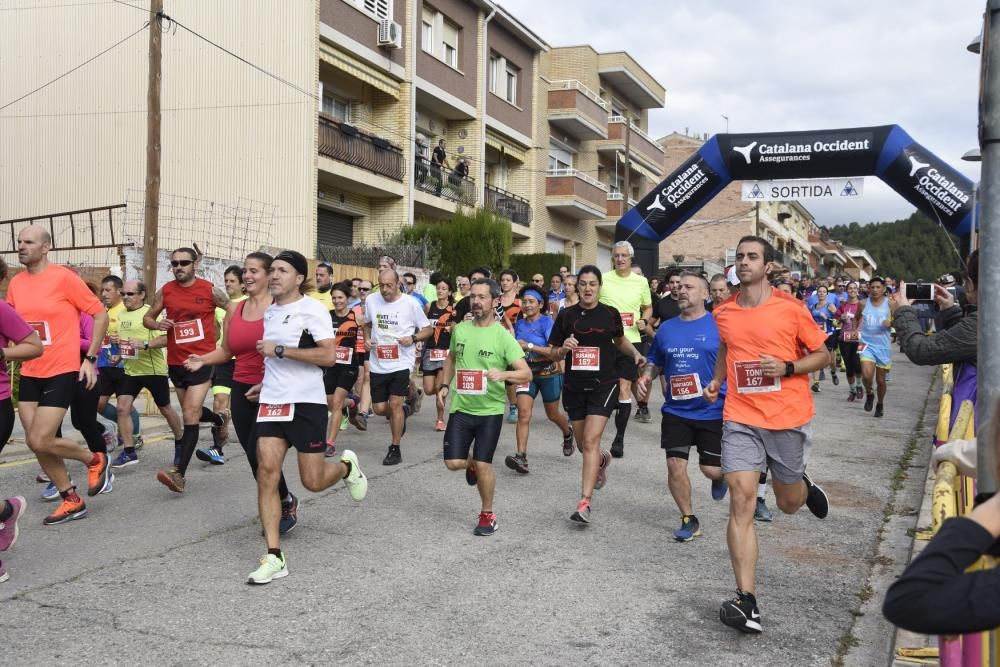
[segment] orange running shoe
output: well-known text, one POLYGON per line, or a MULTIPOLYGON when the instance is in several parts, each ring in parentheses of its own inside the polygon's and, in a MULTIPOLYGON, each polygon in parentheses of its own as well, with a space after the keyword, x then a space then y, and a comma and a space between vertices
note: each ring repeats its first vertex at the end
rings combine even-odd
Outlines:
POLYGON ((75 494, 75 500, 63 499, 59 507, 42 521, 44 525, 58 525, 73 520, 85 518, 87 514, 87 510, 84 500, 75 494))
POLYGON ((158 471, 157 480, 171 490, 177 493, 183 493, 185 489, 186 481, 184 476, 180 474, 177 468, 173 468, 169 471, 158 471))
POLYGON ((106 453, 96 453, 93 455, 99 458, 99 462, 93 465, 88 465, 88 496, 94 497, 104 491, 110 482, 110 471, 109 458, 106 453))

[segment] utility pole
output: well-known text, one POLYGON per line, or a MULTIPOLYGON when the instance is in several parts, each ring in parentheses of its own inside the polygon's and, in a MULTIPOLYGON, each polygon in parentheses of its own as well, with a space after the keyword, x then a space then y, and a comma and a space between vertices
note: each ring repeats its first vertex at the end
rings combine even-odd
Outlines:
POLYGON ((628 213, 629 207, 629 200, 631 189, 631 179, 630 175, 631 167, 630 142, 631 130, 630 132, 631 121, 628 111, 625 111, 625 167, 624 188, 622 204, 622 214, 628 213))
POLYGON ((150 5, 149 32, 149 56, 147 102, 147 135, 143 246, 143 280, 149 292, 155 292, 157 274, 158 227, 160 196, 161 137, 161 84, 162 42, 161 16, 163 11, 163 0, 151 0, 150 5))

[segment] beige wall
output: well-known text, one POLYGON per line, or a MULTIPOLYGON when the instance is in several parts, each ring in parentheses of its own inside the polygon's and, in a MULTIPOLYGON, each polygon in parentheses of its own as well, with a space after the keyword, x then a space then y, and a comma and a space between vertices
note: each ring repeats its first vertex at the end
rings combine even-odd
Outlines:
MULTIPOLYGON (((265 76, 180 29, 163 33, 162 152, 161 191, 233 206, 242 198, 274 204, 275 218, 268 243, 307 251, 313 245, 315 221, 315 140, 317 105, 313 99, 265 76)), ((146 122, 147 32, 143 32, 119 47, 44 90, 0 112, 0 146, 4 146, 4 158, 0 163, 0 220, 125 202, 127 190, 144 190, 146 122)), ((72 68, 141 26, 147 16, 117 4, 83 3, 78 7, 17 13, 0 21, 0 79, 5 98, 14 98, 72 68)), ((308 91, 316 91, 318 4, 313 1, 171 0, 168 14, 204 35, 308 91)))

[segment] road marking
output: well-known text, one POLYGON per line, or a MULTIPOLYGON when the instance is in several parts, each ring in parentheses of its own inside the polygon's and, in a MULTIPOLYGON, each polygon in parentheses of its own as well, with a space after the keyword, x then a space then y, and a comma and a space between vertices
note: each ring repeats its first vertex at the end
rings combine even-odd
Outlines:
MULTIPOLYGON (((37 459, 32 457, 21 460, 1 463, 0 464, 0 469, 15 467, 31 463, 37 463, 37 459)), ((148 444, 162 441, 167 439, 167 435, 160 435, 148 438, 144 438, 144 442, 148 444)))

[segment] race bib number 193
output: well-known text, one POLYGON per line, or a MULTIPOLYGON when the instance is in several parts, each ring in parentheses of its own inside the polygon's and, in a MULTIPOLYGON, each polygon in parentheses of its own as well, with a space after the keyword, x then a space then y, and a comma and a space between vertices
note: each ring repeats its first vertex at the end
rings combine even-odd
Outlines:
POLYGON ((178 344, 193 343, 204 339, 204 332, 201 320, 196 320, 198 319, 176 323, 173 325, 174 342, 178 344))

